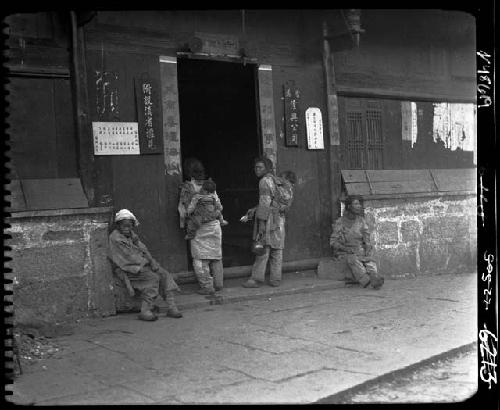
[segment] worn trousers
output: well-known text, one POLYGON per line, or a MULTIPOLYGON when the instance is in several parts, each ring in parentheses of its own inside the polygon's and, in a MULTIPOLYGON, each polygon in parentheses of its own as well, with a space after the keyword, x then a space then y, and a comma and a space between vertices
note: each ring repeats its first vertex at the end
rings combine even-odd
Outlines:
POLYGON ((206 259, 193 259, 193 268, 197 279, 199 284, 202 289, 214 290, 214 287, 218 289, 222 289, 223 285, 223 265, 222 260, 206 259))
POLYGON ((254 263, 252 269, 251 279, 261 282, 265 281, 265 273, 268 259, 270 263, 270 281, 280 281, 282 277, 282 265, 283 249, 278 249, 272 248, 269 246, 265 246, 265 253, 262 255, 256 255, 254 263))
POLYGON ((372 277, 379 277, 377 267, 375 262, 371 261, 364 262, 357 256, 353 254, 349 254, 344 256, 354 279, 360 283, 364 287, 368 285, 372 277))
POLYGON ((161 267, 155 272, 150 269, 149 265, 147 265, 138 274, 132 274, 128 272, 120 271, 126 274, 130 281, 131 286, 137 291, 139 292, 139 296, 148 307, 152 307, 157 301, 159 297, 163 298, 166 301, 168 308, 175 308, 175 304, 173 291, 179 289, 171 273, 161 267))

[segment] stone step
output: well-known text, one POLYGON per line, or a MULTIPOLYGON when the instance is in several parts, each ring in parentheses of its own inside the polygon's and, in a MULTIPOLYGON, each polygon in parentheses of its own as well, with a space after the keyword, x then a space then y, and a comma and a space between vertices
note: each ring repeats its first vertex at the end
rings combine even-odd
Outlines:
MULTIPOLYGON (((202 307, 219 304, 235 303, 247 300, 262 299, 270 298, 285 295, 319 291, 338 288, 347 286, 343 280, 327 279, 320 279, 314 270, 291 272, 283 275, 283 279, 280 287, 271 287, 267 282, 258 288, 245 288, 241 286, 248 278, 240 278, 228 279, 224 281, 224 289, 218 292, 213 296, 204 296, 196 293, 199 288, 198 284, 185 284, 181 286, 181 292, 175 294, 176 303, 180 311, 195 309, 202 307)), ((136 303, 129 309, 122 312, 131 312, 138 311, 140 306, 140 302, 138 298, 134 298, 136 303)), ((166 303, 162 300, 159 304, 160 312, 166 312, 166 303)))

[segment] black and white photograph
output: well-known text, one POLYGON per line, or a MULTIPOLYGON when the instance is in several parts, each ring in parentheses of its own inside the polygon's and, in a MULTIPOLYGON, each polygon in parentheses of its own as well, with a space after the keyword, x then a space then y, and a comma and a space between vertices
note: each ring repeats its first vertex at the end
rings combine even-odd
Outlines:
POLYGON ((497 395, 497 269, 495 181, 494 83, 493 12, 442 8, 348 8, 218 9, 138 9, 70 6, 63 8, 15 11, 3 16, 6 173, 4 204, 4 296, 6 371, 5 401, 18 405, 131 405, 468 403, 480 394, 497 395))

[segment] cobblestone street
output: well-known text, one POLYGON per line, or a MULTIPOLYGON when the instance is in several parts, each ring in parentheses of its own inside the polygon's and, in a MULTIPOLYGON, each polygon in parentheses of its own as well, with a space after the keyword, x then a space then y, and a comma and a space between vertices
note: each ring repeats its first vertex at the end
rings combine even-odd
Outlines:
MULTIPOLYGON (((476 330, 476 274, 460 274, 418 277, 414 279, 388 280, 381 290, 377 291, 352 286, 265 297, 220 305, 208 305, 184 311, 184 319, 162 318, 156 322, 143 322, 136 319, 136 314, 127 314, 79 323, 73 334, 51 339, 57 350, 52 356, 24 367, 24 374, 15 380, 13 400, 17 403, 51 404, 216 403, 310 403, 345 390, 371 379, 421 361, 430 357, 473 342, 476 330)), ((462 380, 467 389, 471 388, 469 372, 477 366, 470 357, 453 365, 450 378, 436 379, 440 384, 457 383, 462 380)), ((250 293, 255 290, 234 287, 238 291, 250 293)), ((431 377, 444 377, 441 371, 431 377)), ((408 391, 400 399, 410 398, 408 391)))

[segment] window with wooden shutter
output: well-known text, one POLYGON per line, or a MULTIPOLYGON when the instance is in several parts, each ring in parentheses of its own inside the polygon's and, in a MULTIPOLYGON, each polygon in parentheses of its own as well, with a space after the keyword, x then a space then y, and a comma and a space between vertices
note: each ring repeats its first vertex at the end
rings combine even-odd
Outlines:
POLYGON ((382 129, 382 109, 379 101, 350 98, 346 99, 345 116, 346 125, 343 141, 344 166, 349 169, 383 169, 384 165, 383 157, 384 145, 384 141, 382 129))

